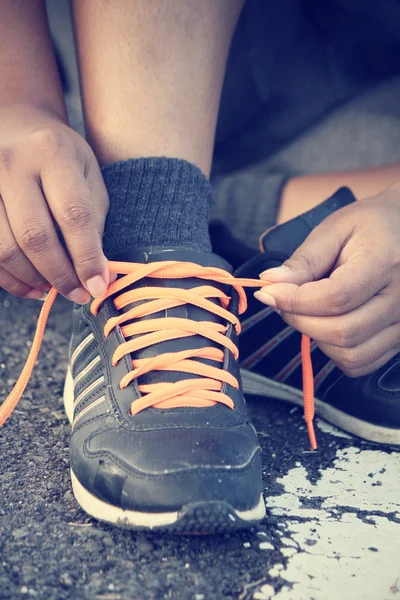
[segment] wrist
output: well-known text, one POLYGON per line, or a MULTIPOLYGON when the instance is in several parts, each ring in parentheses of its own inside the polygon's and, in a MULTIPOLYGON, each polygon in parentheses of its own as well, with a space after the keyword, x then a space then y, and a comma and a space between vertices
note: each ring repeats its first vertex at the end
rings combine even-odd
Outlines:
POLYGON ((68 120, 66 110, 64 106, 55 105, 44 103, 13 103, 0 106, 0 126, 3 132, 8 129, 25 127, 47 125, 50 123, 68 125, 68 120))

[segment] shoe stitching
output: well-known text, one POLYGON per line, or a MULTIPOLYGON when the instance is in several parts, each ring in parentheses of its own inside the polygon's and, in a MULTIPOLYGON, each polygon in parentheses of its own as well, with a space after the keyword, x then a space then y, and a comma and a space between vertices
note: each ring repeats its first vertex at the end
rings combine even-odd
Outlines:
POLYGON ((182 469, 173 471, 166 473, 150 473, 138 470, 110 452, 106 450, 102 451, 90 451, 87 446, 88 439, 86 440, 83 447, 83 454, 87 459, 100 458, 106 457, 120 467, 126 474, 135 476, 141 479, 160 481, 160 476, 165 475, 170 478, 178 478, 185 475, 189 472, 195 472, 197 477, 207 477, 211 471, 215 474, 245 474, 253 468, 253 460, 261 451, 260 446, 255 447, 248 459, 242 465, 225 467, 227 468, 208 466, 196 466, 190 469, 182 469))

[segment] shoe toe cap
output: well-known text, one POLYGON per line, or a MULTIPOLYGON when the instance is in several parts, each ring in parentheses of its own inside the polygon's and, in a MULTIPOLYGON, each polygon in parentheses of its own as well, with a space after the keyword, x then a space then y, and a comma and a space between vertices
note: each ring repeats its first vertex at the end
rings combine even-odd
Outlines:
POLYGON ((238 510, 248 510, 256 505, 261 496, 261 455, 254 430, 248 424, 231 430, 217 429, 200 430, 180 429, 135 431, 119 428, 103 430, 93 434, 83 442, 76 440, 71 452, 71 466, 74 473, 84 487, 97 497, 124 510, 169 511, 178 510, 187 504, 199 502, 225 501, 238 510))

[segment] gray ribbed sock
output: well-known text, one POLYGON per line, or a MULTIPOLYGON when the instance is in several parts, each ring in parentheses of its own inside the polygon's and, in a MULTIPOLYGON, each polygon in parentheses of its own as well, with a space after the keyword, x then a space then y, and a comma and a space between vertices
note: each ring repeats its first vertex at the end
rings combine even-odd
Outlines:
POLYGON ((101 171, 110 197, 110 208, 106 221, 103 245, 106 257, 110 259, 131 249, 154 245, 158 246, 190 248, 196 250, 211 251, 211 246, 208 227, 211 196, 211 186, 207 179, 196 166, 183 160, 163 157, 152 157, 122 161, 105 166, 101 171))

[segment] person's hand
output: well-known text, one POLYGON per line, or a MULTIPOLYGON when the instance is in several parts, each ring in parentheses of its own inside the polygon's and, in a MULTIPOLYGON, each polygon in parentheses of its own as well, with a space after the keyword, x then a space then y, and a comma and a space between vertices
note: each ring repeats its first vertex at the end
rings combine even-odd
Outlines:
POLYGON ((0 109, 0 286, 16 296, 38 298, 51 286, 73 301, 83 303, 90 299, 90 294, 96 297, 103 295, 109 282, 109 275, 106 260, 102 250, 101 240, 108 207, 108 197, 98 164, 92 151, 84 139, 56 117, 42 110, 19 106, 0 109))
POLYGON ((315 340, 322 351, 333 360, 346 375, 356 377, 375 371, 400 351, 400 188, 396 186, 378 196, 363 200, 341 209, 322 222, 282 267, 266 271, 260 275, 262 279, 274 283, 256 292, 255 296, 261 301, 277 309, 287 323, 315 340))

